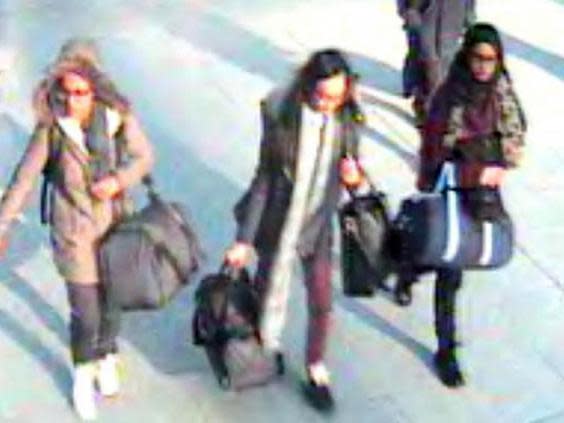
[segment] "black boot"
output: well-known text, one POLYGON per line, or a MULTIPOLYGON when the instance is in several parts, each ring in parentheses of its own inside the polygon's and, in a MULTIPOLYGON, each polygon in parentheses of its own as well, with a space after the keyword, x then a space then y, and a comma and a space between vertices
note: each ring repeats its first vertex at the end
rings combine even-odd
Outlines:
POLYGON ((397 281, 394 290, 394 298, 397 304, 403 307, 410 305, 412 301, 412 286, 416 280, 416 275, 414 270, 410 268, 400 268, 398 275, 397 281))
POLYGON ((438 350, 434 357, 434 362, 439 379, 448 387, 458 387, 465 383, 457 361, 455 352, 457 344, 456 339, 456 324, 455 320, 456 308, 456 300, 457 292, 461 285, 462 279, 462 272, 459 270, 447 269, 440 269, 437 275, 437 279, 435 285, 435 328, 438 341, 438 350))
POLYGON ((412 301, 412 296, 411 283, 404 283, 399 279, 395 287, 394 292, 394 297, 397 304, 403 307, 410 305, 412 301))
POLYGON ((275 352, 274 357, 277 375, 280 376, 284 375, 285 371, 285 364, 284 357, 283 353, 278 351, 279 352, 275 352))
POLYGON ((434 356, 434 364, 439 378, 445 386, 452 388, 459 387, 465 384, 465 380, 459 367, 454 348, 450 348, 448 349, 438 350, 434 356))

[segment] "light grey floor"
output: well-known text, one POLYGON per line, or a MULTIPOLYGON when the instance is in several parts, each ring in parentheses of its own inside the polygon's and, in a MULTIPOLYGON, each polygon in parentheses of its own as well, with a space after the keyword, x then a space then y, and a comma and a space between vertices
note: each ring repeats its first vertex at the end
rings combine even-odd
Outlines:
MULTIPOLYGON (((93 0, 86 2, 63 0, 0 0, 0 186, 5 186, 33 124, 29 104, 31 89, 66 37, 88 33, 99 42, 107 70, 130 98, 159 154, 155 176, 166 197, 189 203, 210 254, 208 270, 213 270, 234 232, 230 209, 251 177, 258 147, 258 101, 277 83, 288 80, 292 70, 314 49, 334 45, 346 51, 362 77, 361 95, 370 123, 363 142, 366 164, 373 179, 388 193, 394 209, 402 197, 412 192, 418 139, 409 114, 409 104, 400 97, 400 70, 406 43, 392 0, 183 0, 93 0)), ((335 322, 328 361, 332 370, 338 411, 330 420, 342 422, 564 422, 564 262, 561 257, 564 223, 562 126, 564 89, 564 44, 560 35, 564 9, 558 2, 547 0, 491 0, 480 2, 479 17, 499 24, 507 45, 508 63, 529 119, 529 133, 525 164, 507 178, 506 197, 518 229, 518 252, 509 266, 499 271, 468 274, 461 296, 460 329, 463 345, 460 357, 468 378, 468 387, 453 392, 439 385, 430 366, 434 343, 432 327, 432 280, 424 280, 415 288, 415 304, 407 310, 397 308, 384 294, 368 300, 351 300, 340 295, 337 268, 335 274, 335 322)), ((285 338, 290 372, 279 384, 239 394, 221 392, 213 379, 203 353, 190 344, 189 321, 194 286, 188 288, 174 304, 159 313, 128 315, 123 329, 124 386, 121 398, 100 403, 100 422, 295 422, 323 420, 305 405, 299 393, 305 324, 303 287, 296 281, 285 338)), ((0 265, 0 421, 33 422, 63 422, 75 420, 68 402, 70 375, 66 328, 68 309, 64 290, 50 260, 46 231, 39 224, 36 198, 22 216, 22 223, 13 235, 10 252, 0 265)))

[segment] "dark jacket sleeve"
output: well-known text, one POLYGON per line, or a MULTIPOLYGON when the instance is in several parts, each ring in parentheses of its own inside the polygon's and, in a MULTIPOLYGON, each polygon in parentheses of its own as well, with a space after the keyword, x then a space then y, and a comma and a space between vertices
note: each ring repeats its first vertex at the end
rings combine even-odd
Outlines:
POLYGON ((267 110, 266 102, 264 100, 261 104, 262 133, 260 147, 259 159, 251 185, 241 199, 239 200, 234 209, 235 217, 238 225, 236 237, 237 241, 249 243, 253 243, 266 205, 269 190, 273 160, 271 143, 272 145, 274 134, 274 120, 267 110))

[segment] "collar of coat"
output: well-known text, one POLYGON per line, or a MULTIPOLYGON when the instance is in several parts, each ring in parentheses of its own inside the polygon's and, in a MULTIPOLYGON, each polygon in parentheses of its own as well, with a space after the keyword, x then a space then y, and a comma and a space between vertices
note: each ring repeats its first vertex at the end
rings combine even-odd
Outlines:
MULTIPOLYGON (((56 122, 63 132, 81 152, 87 156, 90 156, 85 142, 85 133, 76 119, 65 116, 60 116, 56 118, 56 122)), ((112 139, 118 131, 122 123, 122 118, 119 112, 112 108, 106 107, 105 110, 105 115, 106 131, 108 138, 112 139)))

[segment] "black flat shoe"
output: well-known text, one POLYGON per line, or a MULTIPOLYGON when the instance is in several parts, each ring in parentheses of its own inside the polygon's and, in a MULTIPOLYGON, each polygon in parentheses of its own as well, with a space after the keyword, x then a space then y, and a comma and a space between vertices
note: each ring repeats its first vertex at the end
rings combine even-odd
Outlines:
POLYGON ((406 307, 412 303, 412 295, 411 284, 407 283, 402 283, 398 282, 394 290, 394 298, 396 303, 402 307, 406 307))
POLYGON ((335 404, 329 385, 324 385, 316 384, 313 380, 309 380, 303 384, 303 392, 306 399, 311 406, 317 410, 323 413, 330 413, 335 409, 335 404))
POLYGON ((274 354, 274 358, 276 369, 277 374, 280 376, 284 375, 285 371, 285 364, 284 357, 282 352, 277 352, 274 354))
POLYGON ((444 385, 450 388, 456 388, 464 385, 465 381, 456 358, 455 351, 453 349, 444 351, 439 350, 434 357, 434 362, 438 377, 444 385))

